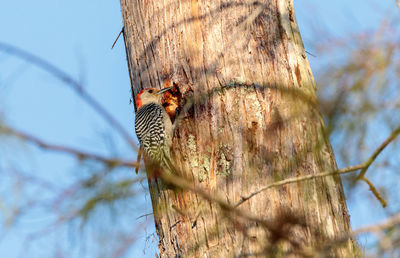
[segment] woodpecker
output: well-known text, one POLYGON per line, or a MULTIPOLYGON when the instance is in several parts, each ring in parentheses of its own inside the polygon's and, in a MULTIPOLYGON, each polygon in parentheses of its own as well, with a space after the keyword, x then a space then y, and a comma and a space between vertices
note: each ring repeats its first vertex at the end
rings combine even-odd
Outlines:
POLYGON ((173 127, 170 118, 165 109, 162 105, 161 100, 165 92, 173 87, 168 87, 160 90, 153 88, 147 88, 139 92, 136 97, 137 112, 135 119, 135 130, 140 143, 144 151, 152 161, 154 165, 158 165, 171 171, 172 172, 170 156, 170 149, 173 132, 173 127))

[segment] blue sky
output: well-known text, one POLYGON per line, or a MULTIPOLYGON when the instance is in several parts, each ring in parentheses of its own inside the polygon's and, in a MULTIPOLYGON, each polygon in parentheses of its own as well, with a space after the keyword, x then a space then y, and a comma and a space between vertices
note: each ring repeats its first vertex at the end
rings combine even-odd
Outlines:
MULTIPOLYGON (((119 1, 78 1, 42 0, 40 1, 3 1, 0 11, 0 41, 14 45, 33 53, 49 61, 64 70, 82 83, 87 91, 106 107, 113 116, 134 136, 134 116, 133 106, 129 104, 130 96, 130 85, 123 40, 119 40, 112 51, 111 46, 122 27, 119 1)), ((0 114, 8 124, 53 143, 75 147, 105 155, 116 154, 128 158, 136 158, 133 153, 120 137, 102 118, 77 97, 75 93, 55 78, 34 66, 0 52, 0 114), (114 145, 110 144, 108 137, 112 137, 114 145)), ((323 23, 335 36, 344 36, 349 33, 377 27, 383 14, 396 15, 395 1, 339 1, 295 0, 295 10, 306 48, 312 44, 314 29, 323 23)), ((9 168, 11 163, 17 168, 45 179, 61 187, 76 180, 79 170, 74 159, 66 155, 49 153, 24 145, 7 142, 0 142, 0 172, 9 168)), ((0 226, 0 249, 0 257, 18 257, 21 253, 21 236, 30 230, 42 227, 51 215, 33 212, 26 218, 10 228, 0 226)), ((29 257, 46 257, 48 248, 57 246, 57 240, 68 241, 66 238, 50 235, 32 249, 29 257)), ((362 215, 366 212, 355 204, 349 203, 352 224, 355 228, 381 218, 382 214, 374 217, 362 215)), ((135 218, 151 211, 149 198, 142 195, 131 217, 135 218)), ((128 254, 153 257, 152 247, 144 255, 145 237, 144 232, 128 254)), ((71 251, 71 257, 96 257, 98 253, 89 246, 86 251, 71 251)), ((13 194, 4 197, 4 191, 0 191, 0 196, 11 206, 20 200, 13 194)), ((309 57, 312 69, 316 71, 319 64, 317 58, 309 57)), ((149 217, 146 231, 150 233, 154 232, 154 228, 149 217)), ((8 181, 3 181, 0 185, 5 187, 8 181)), ((139 219, 131 223, 142 223, 139 219)))

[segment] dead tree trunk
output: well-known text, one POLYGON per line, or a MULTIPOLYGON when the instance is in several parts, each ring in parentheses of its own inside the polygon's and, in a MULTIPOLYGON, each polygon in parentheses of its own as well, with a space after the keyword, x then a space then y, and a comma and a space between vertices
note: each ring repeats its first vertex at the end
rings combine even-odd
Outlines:
MULTIPOLYGON (((292 0, 263 1, 229 0, 180 1, 164 0, 121 0, 125 41, 133 95, 143 88, 150 87, 162 88, 167 80, 177 83, 185 99, 194 98, 193 107, 181 113, 182 119, 174 136, 173 149, 175 163, 192 183, 214 196, 233 205, 249 194, 272 182, 287 178, 336 170, 336 163, 328 141, 324 136, 322 120, 317 107, 314 81, 302 42, 294 13, 292 0)), ((160 180, 149 180, 161 256, 165 257, 184 256, 230 257, 271 253, 283 255, 312 254, 332 245, 331 240, 350 232, 349 219, 340 177, 325 177, 269 189, 260 193, 242 204, 237 208, 241 213, 236 213, 191 191, 167 190, 161 186, 160 180)), ((356 248, 352 240, 346 240, 328 251, 334 256, 349 257, 356 248)))

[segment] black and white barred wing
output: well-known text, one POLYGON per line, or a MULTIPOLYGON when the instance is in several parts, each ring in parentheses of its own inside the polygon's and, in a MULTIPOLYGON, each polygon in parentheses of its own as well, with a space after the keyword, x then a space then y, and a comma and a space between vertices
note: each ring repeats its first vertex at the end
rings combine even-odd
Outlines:
POLYGON ((146 153, 153 160, 151 161, 159 163, 163 162, 164 156, 164 152, 163 150, 165 142, 165 127, 163 121, 163 114, 162 107, 154 103, 150 103, 141 107, 136 114, 135 123, 135 127, 136 133, 141 145, 146 153))

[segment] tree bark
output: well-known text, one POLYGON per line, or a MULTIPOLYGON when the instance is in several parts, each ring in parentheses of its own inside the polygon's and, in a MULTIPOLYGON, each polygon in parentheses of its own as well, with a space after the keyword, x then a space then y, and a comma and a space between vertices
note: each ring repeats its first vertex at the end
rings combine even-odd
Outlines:
MULTIPOLYGON (((195 187, 200 187, 212 195, 233 205, 249 194, 272 182, 287 178, 336 170, 337 166, 328 140, 324 136, 323 122, 318 111, 314 80, 305 52, 295 17, 292 0, 239 1, 189 0, 185 1, 159 0, 121 0, 125 42, 133 96, 140 90, 147 87, 163 88, 166 81, 176 82, 186 100, 193 98, 193 107, 180 113, 181 118, 174 136, 172 150, 175 163, 195 187)), ((227 257, 265 254, 270 253, 281 255, 303 255, 322 250, 326 243, 351 232, 340 176, 314 179, 270 189, 257 195, 240 205, 237 214, 215 202, 205 199, 198 193, 186 190, 180 191, 164 188, 160 180, 148 179, 159 243, 161 257, 188 256, 227 257)), ((353 240, 349 239, 327 251, 333 256, 351 257, 356 248, 353 240)))

